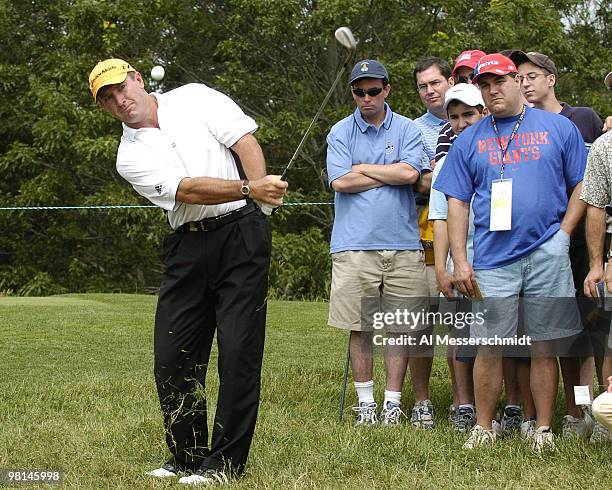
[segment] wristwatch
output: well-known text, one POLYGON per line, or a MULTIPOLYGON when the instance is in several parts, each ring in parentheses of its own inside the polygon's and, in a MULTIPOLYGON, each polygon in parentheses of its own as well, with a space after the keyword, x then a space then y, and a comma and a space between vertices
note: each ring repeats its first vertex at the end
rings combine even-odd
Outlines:
POLYGON ((248 197, 250 193, 249 179, 245 179, 242 183, 241 189, 240 189, 242 194, 244 197, 248 197))

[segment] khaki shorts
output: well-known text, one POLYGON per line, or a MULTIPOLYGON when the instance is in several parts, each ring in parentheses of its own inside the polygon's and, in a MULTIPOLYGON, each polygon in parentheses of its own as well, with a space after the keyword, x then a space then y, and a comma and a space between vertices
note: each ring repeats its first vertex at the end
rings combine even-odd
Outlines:
POLYGON ((397 251, 384 251, 346 251, 332 254, 332 280, 328 324, 334 327, 356 331, 371 331, 372 327, 367 319, 371 319, 375 311, 393 311, 400 308, 421 309, 427 312, 429 303, 428 297, 429 291, 423 255, 421 250, 397 251))

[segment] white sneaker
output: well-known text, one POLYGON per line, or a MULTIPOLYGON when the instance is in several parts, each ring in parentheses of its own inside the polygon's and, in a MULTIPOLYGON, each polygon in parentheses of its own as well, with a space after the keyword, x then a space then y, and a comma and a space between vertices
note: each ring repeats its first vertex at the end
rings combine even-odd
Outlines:
POLYGON ((355 426, 375 426, 378 422, 376 414, 377 403, 373 403, 362 402, 357 406, 352 408, 353 411, 357 413, 357 418, 355 426))
POLYGON ((204 470, 199 470, 193 474, 188 476, 185 476, 179 479, 179 483, 190 485, 222 485, 229 484, 229 481, 225 473, 221 471, 212 469, 208 469, 204 470))
POLYGON ((391 402, 388 402, 383 410, 382 410, 381 414, 382 426, 391 426, 400 425, 401 421, 401 417, 405 415, 401 409, 399 404, 391 402))
POLYGON ((520 427, 520 438, 526 441, 532 438, 535 432, 535 428, 536 420, 525 420, 520 427))
POLYGON ((497 436, 501 436, 503 431, 502 430, 502 426, 496 419, 492 420, 492 430, 495 432, 497 436))
POLYGON ((411 419, 411 424, 417 428, 426 429, 433 429, 434 425, 434 410, 432 402, 429 400, 422 400, 415 404, 412 410, 411 419))
POLYGON ((598 422, 596 420, 593 427, 593 431, 590 438, 590 443, 597 443, 601 442, 612 441, 612 432, 598 422))
POLYGON ((146 472, 145 475, 150 476, 157 478, 164 478, 175 477, 179 475, 179 470, 174 466, 173 462, 173 458, 170 459, 160 467, 150 471, 146 472))
POLYGON ((487 430, 479 425, 475 425, 472 429, 469 437, 467 441, 463 444, 463 449, 473 449, 479 446, 492 445, 496 443, 497 437, 497 433, 493 430, 487 430))
POLYGON ((584 418, 577 418, 570 415, 563 416, 562 425, 562 437, 566 438, 577 437, 587 437, 590 435, 591 429, 589 422, 584 418))
POLYGON ((150 476, 157 478, 161 478, 176 477, 178 473, 165 469, 164 467, 160 467, 150 471, 146 472, 145 475, 150 476))
POLYGON ((547 450, 555 451, 554 436, 549 426, 542 426, 537 428, 531 438, 531 445, 533 450, 537 452, 541 452, 547 450))

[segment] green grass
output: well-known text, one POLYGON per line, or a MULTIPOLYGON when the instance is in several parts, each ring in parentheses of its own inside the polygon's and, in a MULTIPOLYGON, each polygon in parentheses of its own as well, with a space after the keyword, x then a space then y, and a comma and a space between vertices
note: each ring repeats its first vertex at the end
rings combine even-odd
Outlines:
MULTIPOLYGON (((246 475, 235 487, 243 488, 581 488, 605 487, 612 475, 611 445, 592 445, 581 441, 569 444, 558 439, 558 452, 539 456, 523 446, 517 438, 502 440, 496 447, 468 452, 461 450, 464 437, 454 433, 446 420, 446 409, 451 399, 445 359, 436 358, 431 382, 433 404, 439 409, 436 429, 427 433, 405 426, 395 429, 353 429, 348 409, 344 424, 338 423, 338 405, 347 337, 345 333, 326 327, 327 303, 272 302, 269 307, 267 337, 260 415, 246 475)), ((155 481, 142 474, 160 463, 167 454, 152 372, 152 329, 156 298, 151 296, 119 295, 72 295, 47 298, 0 298, 0 428, 0 468, 57 468, 66 472, 65 486, 71 488, 182 488, 176 481, 155 481)), ((217 386, 215 369, 210 370, 207 391, 210 405, 214 407, 217 386)), ((413 402, 409 382, 405 384, 403 403, 407 406, 413 402)), ((382 393, 382 370, 378 359, 377 380, 378 399, 382 393)), ((349 390, 348 406, 356 401, 353 390, 349 390)), ((554 425, 560 427, 560 402, 554 425)))

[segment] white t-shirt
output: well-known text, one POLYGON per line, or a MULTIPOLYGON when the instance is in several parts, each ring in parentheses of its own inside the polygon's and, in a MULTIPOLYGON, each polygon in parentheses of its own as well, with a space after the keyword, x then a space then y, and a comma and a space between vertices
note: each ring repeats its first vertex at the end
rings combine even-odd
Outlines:
POLYGON ((118 150, 116 167, 119 174, 131 184, 136 191, 156 205, 166 210, 170 226, 174 229, 185 223, 219 215, 232 211, 245 205, 245 201, 241 200, 215 205, 192 205, 176 201, 175 196, 180 182, 183 178, 204 176, 228 180, 239 180, 240 178, 234 159, 229 149, 245 134, 254 132, 257 128, 255 121, 244 113, 235 102, 225 95, 202 84, 189 84, 163 94, 153 93, 158 102, 158 116, 159 128, 133 129, 123 124, 123 135, 118 150))
MULTIPOLYGON (((429 204, 429 209, 428 220, 443 220, 447 221, 448 217, 448 205, 446 197, 443 193, 433 188, 433 186, 443 166, 446 159, 446 154, 437 163, 433 172, 431 186, 429 204)), ((466 252, 468 261, 471 265, 473 261, 473 241, 475 229, 474 224, 474 216, 472 206, 470 205, 469 213, 468 230, 466 241, 466 252)), ((449 252, 447 262, 447 271, 451 273, 454 271, 454 264, 449 252)))

